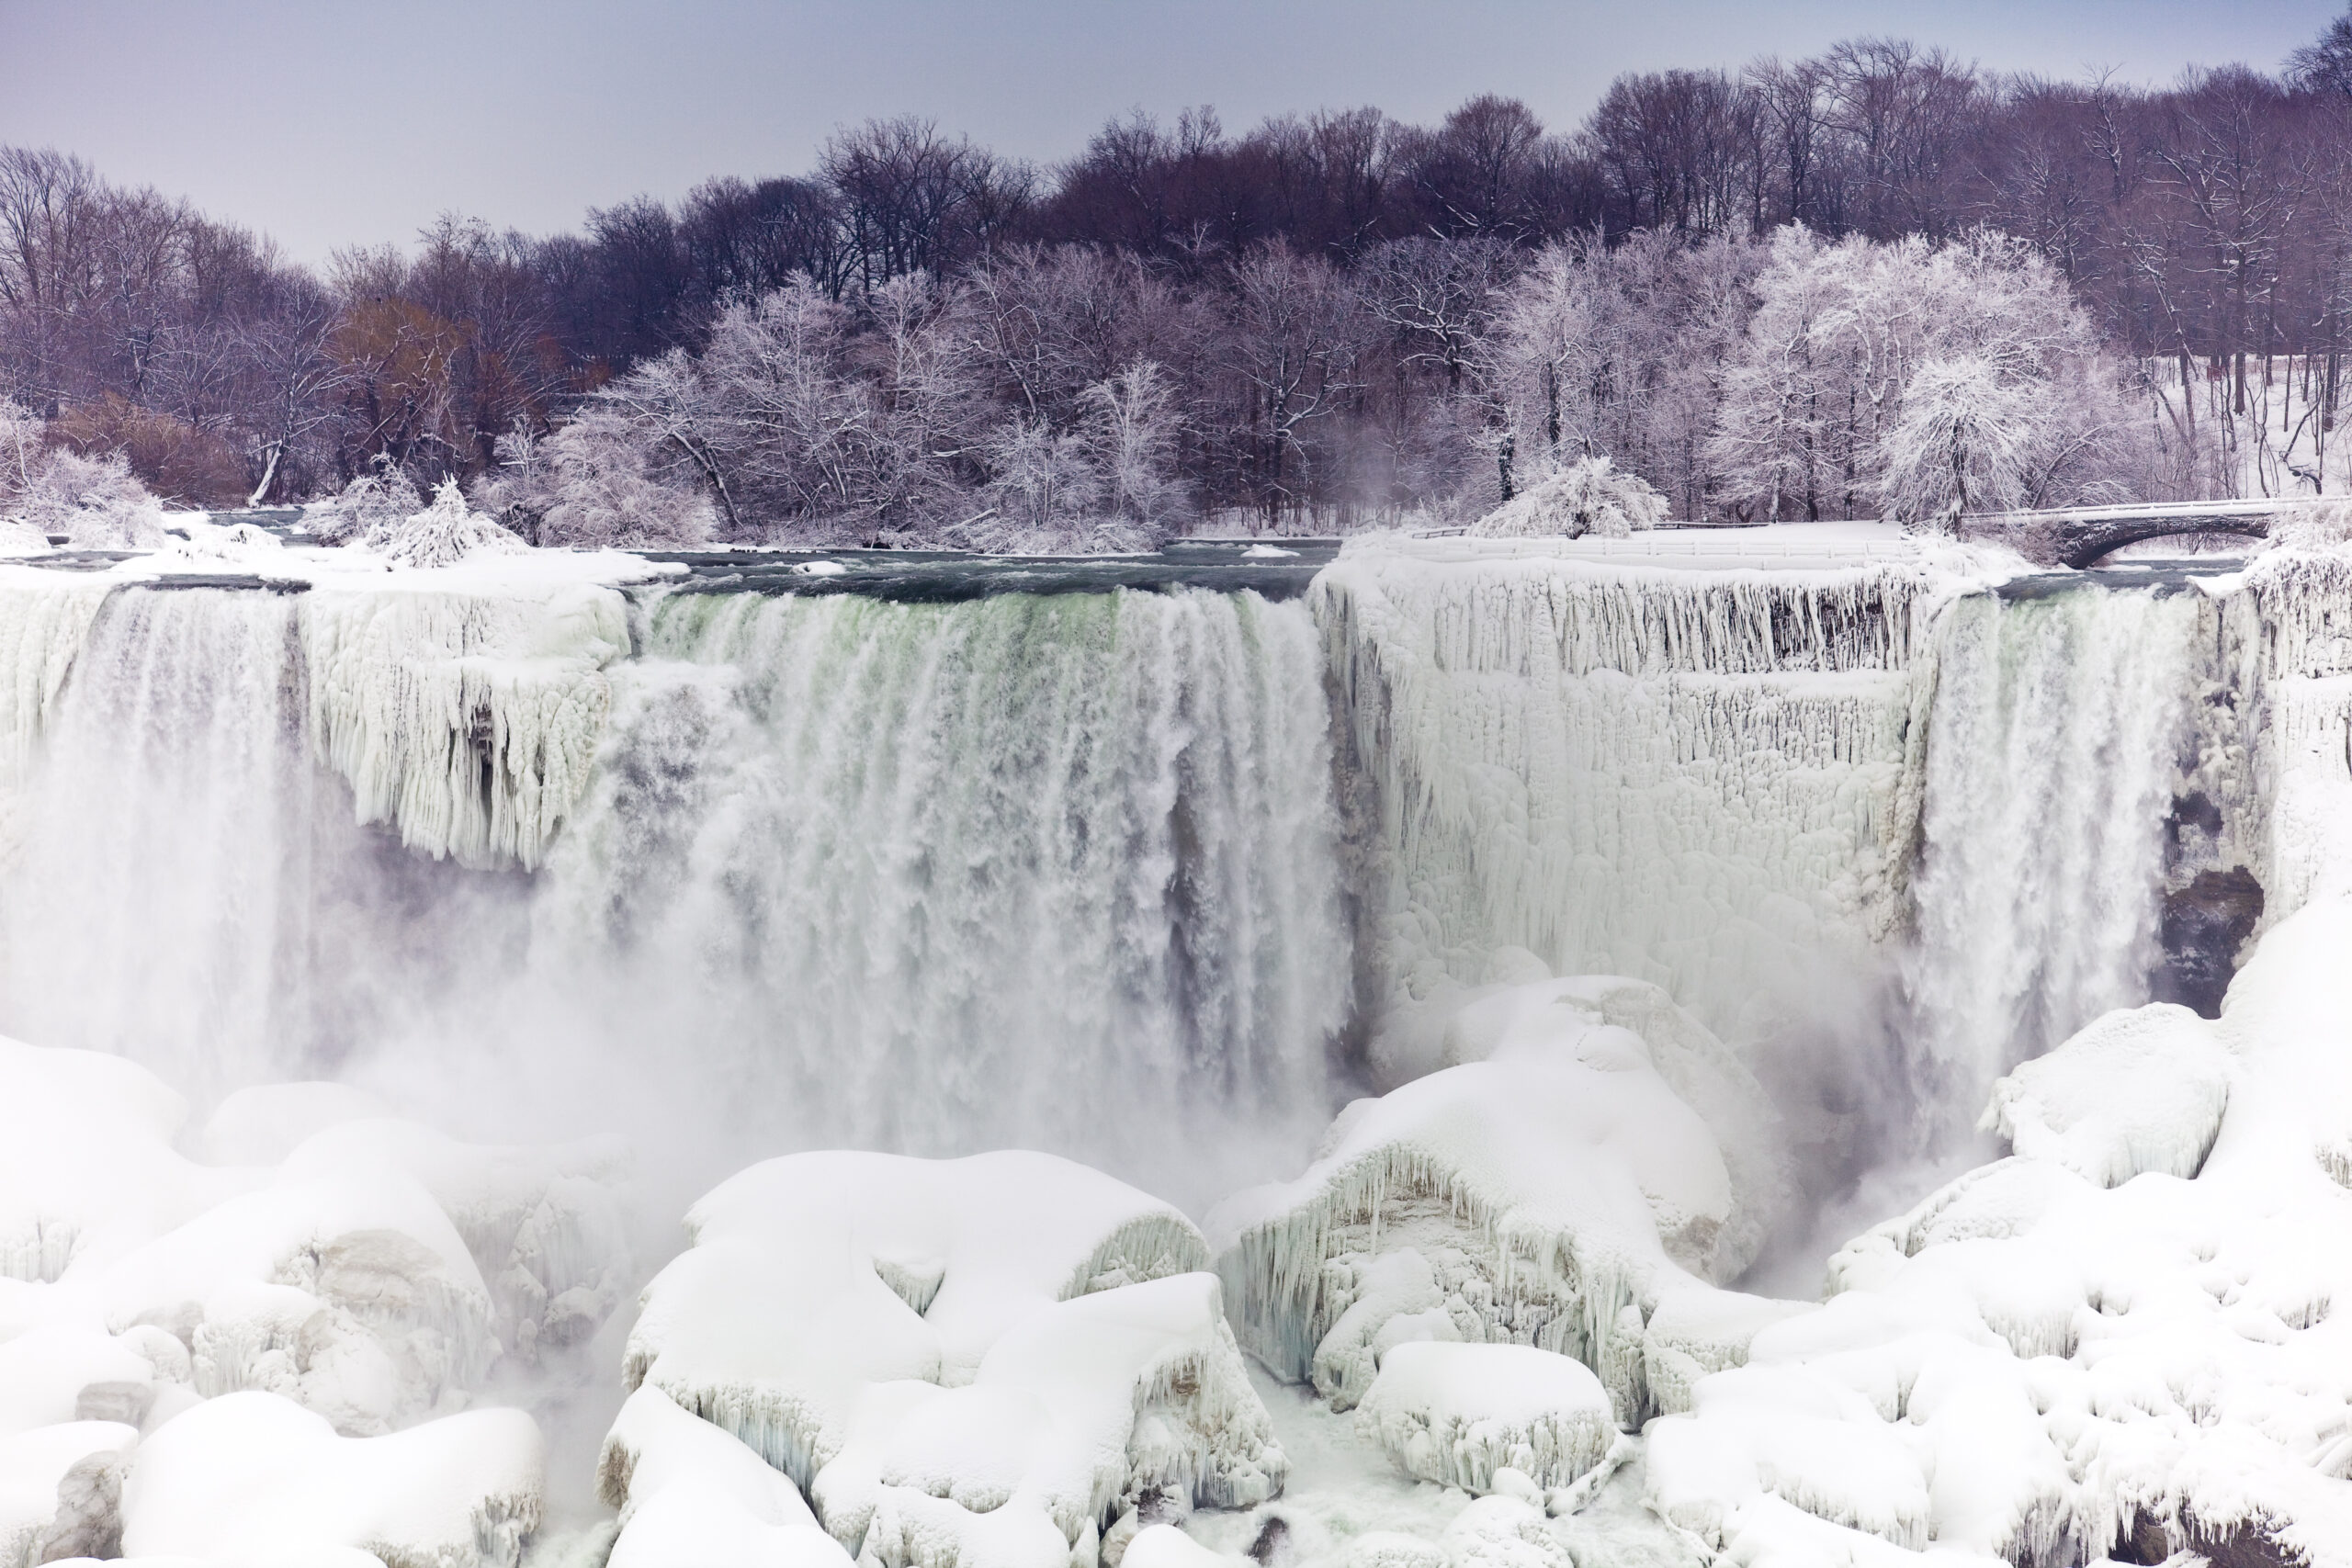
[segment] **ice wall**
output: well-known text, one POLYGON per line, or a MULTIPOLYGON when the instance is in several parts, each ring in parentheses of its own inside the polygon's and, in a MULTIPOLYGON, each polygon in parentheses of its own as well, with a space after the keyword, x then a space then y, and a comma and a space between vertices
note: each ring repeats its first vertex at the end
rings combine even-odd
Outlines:
POLYGON ((951 1154, 1015 1143, 1066 1151, 1128 1174, 1269 1175, 1261 1134, 1327 1117, 1325 1043, 1345 1019, 1347 973, 1319 645, 1305 607, 1211 593, 1012 596, 952 606, 685 594, 640 606, 636 659, 620 594, 595 586, 435 593, 407 583, 293 593, 125 586, 83 600, 33 597, 62 573, 0 581, 0 633, 22 641, 11 699, 33 768, 6 796, 23 828, 0 878, 0 1028, 138 1055, 200 1090, 329 1071, 479 1105, 488 1126, 537 1113, 557 1127, 668 1116, 707 1128, 712 1160, 820 1143, 951 1154))
POLYGON ((1341 739, 1361 785, 1355 833, 1368 910, 1359 931, 1374 1006, 1414 1002, 1487 979, 1498 949, 1528 949, 1555 972, 1629 974, 1662 984, 1728 1035, 1753 1039, 1821 961, 1857 963, 1900 929, 1917 810, 1917 691, 1911 675, 1927 617, 1928 580, 1904 565, 1802 571, 1681 572, 1450 542, 1350 547, 1317 581, 1313 596, 1340 692, 1341 739))

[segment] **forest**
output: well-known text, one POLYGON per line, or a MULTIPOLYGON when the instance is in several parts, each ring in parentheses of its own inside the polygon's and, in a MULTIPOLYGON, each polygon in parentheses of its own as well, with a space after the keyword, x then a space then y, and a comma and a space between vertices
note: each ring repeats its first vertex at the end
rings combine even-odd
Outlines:
POLYGON ((266 238, 158 191, 123 187, 63 149, 0 148, 0 497, 113 483, 207 509, 342 499, 350 516, 403 507, 446 479, 526 539, 576 545, 750 541, 1120 549, 1187 530, 1321 532, 1479 517, 1557 475, 1614 472, 1687 521, 1949 516, 1985 509, 2343 490, 2352 468, 2331 446, 2352 321, 2352 13, 2277 69, 2199 68, 2166 87, 1993 74, 1930 46, 1861 38, 1806 60, 1620 76, 1580 127, 1549 129, 1519 101, 1476 96, 1433 125, 1402 124, 1371 107, 1284 116, 1229 131, 1210 108, 1114 118, 1065 164, 1033 167, 914 117, 842 127, 799 175, 710 178, 674 204, 646 196, 587 213, 579 231, 535 237, 452 212, 407 247, 349 248, 322 269, 291 265, 266 238))

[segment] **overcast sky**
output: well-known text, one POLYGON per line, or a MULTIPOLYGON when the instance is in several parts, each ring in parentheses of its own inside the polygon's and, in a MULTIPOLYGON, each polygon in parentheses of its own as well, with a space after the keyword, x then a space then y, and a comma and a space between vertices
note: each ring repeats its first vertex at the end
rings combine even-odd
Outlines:
POLYGON ((2267 69, 2323 28, 2341 0, 1988 0, 1935 5, 1889 0, 577 0, 536 4, 509 0, 0 0, 0 143, 51 145, 84 155, 116 181, 151 184, 276 236, 295 258, 316 261, 344 243, 404 241, 445 209, 537 232, 575 226, 585 209, 644 192, 673 198, 710 174, 798 174, 835 125, 913 110, 1006 152, 1045 163, 1070 155, 1109 115, 1212 103, 1233 131, 1273 112, 1372 103, 1404 119, 1429 121, 1479 91, 1519 96, 1553 126, 1573 128, 1619 72, 1737 63, 1762 52, 1801 57, 1846 36, 1881 31, 1940 44, 1989 68, 2070 74, 2112 65, 2132 81, 2166 82, 2187 64, 2243 61, 2267 69))

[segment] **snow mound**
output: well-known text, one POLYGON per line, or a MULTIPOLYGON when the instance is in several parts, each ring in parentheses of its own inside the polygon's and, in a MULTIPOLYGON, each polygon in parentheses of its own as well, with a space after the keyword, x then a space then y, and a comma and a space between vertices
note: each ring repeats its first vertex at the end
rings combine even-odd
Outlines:
POLYGON ((1625 537, 1636 529, 1648 530, 1666 519, 1668 505, 1664 496, 1635 473, 1616 471, 1607 456, 1586 458, 1549 473, 1471 525, 1472 536, 1489 537, 1559 536, 1625 537))
POLYGON ((216 566, 224 564, 254 566, 274 564, 285 556, 284 543, 271 532, 247 522, 219 525, 198 518, 182 517, 176 520, 181 537, 170 539, 155 553, 157 562, 216 566))
POLYGON ((2160 1004, 2103 1016, 2046 1055, 2021 1065, 1996 1087, 1982 1126, 1999 1134, 2019 1156, 2061 1165, 2100 1187, 2116 1187, 2148 1170, 2188 1179, 2196 1177, 2218 1134, 2228 1102, 2233 1068, 2230 1055, 2203 1020, 2184 1007, 2160 1004))
POLYGON ((396 565, 427 569, 447 567, 480 554, 520 554, 529 547, 523 540, 487 515, 472 513, 456 479, 447 479, 438 487, 430 504, 398 520, 379 522, 370 528, 363 541, 365 547, 396 565))
POLYGON ((339 1438, 324 1419, 273 1394, 248 1391, 212 1400, 177 1418, 141 1444, 122 1493, 122 1554, 238 1562, 356 1551, 369 1553, 390 1568, 513 1568, 541 1516, 543 1459, 537 1428, 522 1411, 488 1409, 452 1416, 402 1432, 368 1438, 339 1438))
POLYGON ((2183 1551, 2230 1562, 2352 1563, 2352 1440, 2343 1369, 2352 1362, 2352 1318, 2335 1311, 2352 1287, 2352 982, 2340 957, 2352 944, 2352 902, 2322 899, 2274 927, 2232 986, 2218 1023, 2163 1005, 2106 1017, 1996 1088, 1989 1121, 2009 1134, 2017 1154, 1967 1174, 1904 1215, 1856 1239, 1834 1260, 1826 1302, 1754 1328, 1742 1360, 1692 1380, 1688 1408, 1647 1427, 1649 1501, 1664 1516, 1737 1562, 1874 1561, 1928 1550, 2042 1568, 2105 1556, 2151 1562, 2183 1551))
POLYGON ((1415 1342, 1397 1345, 1388 1353, 1357 1411, 1357 1424, 1407 1474, 1483 1495, 1496 1490, 1496 1472, 1509 1467, 1544 1489, 1567 1485, 1600 1463, 1618 1432, 1609 1395, 1589 1368, 1566 1357, 1520 1345, 1415 1342))
POLYGON ((888 1568, 1002 1562, 1064 1568, 1074 1550, 1089 1555, 1116 1516, 1163 1492, 1218 1506, 1251 1506, 1277 1491, 1288 1466, 1242 1364, 1199 1233, 1175 1210, 1095 1171, 1042 1154, 1010 1151, 942 1162, 842 1151, 788 1156, 749 1168, 707 1194, 687 1215, 694 1245, 650 1284, 627 1354, 626 1377, 730 1434, 799 1484, 841 1547, 888 1568))
POLYGON ((1602 1378, 1625 1422, 1637 1422, 1649 1404, 1642 1371, 1642 1324, 1661 1295, 1745 1267, 1779 1192, 1780 1167, 1766 1156, 1743 1156, 1738 1181, 1714 1129, 1668 1079, 1685 1083, 1732 1128, 1740 1095, 1757 1093, 1729 1054, 1693 1048, 1653 1014, 1654 1043, 1608 1017, 1595 998, 1634 998, 1672 1011, 1652 987, 1607 978, 1498 987, 1480 995, 1444 1027, 1449 1055, 1486 1054, 1343 1110, 1308 1169, 1296 1180, 1236 1194, 1209 1219, 1245 1345, 1282 1378, 1308 1381, 1340 1410, 1359 1400, 1391 1348, 1414 1340, 1511 1342, 1576 1358, 1602 1378))

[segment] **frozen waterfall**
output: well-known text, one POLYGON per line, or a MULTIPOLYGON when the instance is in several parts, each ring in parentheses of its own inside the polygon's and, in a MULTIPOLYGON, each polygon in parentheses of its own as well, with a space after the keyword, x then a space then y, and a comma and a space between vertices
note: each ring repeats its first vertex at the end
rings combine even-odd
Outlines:
POLYGON ((40 759, 10 795, 15 848, 0 886, 0 1031, 128 1053, 198 1087, 331 1071, 577 1128, 660 1104, 739 1150, 846 1144, 944 1154, 1025 1143, 1181 1186, 1262 1169, 1266 1134, 1313 1126, 1330 1111, 1326 1045, 1346 1020, 1348 973, 1319 645, 1304 606, 1204 592, 1002 597, 954 606, 681 593, 640 609, 634 659, 619 595, 607 589, 522 604, 388 593, 116 590, 83 627, 31 596, 52 574, 15 572, 0 600, 24 630, 16 682, 40 759), (62 647, 73 670, 51 697, 42 682, 62 647))
POLYGON ((323 580, 300 592, 162 587, 19 568, 0 576, 0 1030, 132 1054, 196 1086, 324 1070, 583 1125, 652 1102, 750 1153, 823 1143, 943 1153, 1023 1143, 1080 1156, 1193 1199, 1251 1175, 1361 1077, 1387 1083, 1427 1068, 1396 1021, 1537 968, 1653 981, 1731 1041, 1814 1053, 1838 997, 1869 1016, 1805 1093, 1865 1068, 1901 1075, 1924 1142, 1968 1128, 1993 1077, 2108 1009, 2148 998, 2167 905, 2200 866, 2271 886, 2274 919, 2336 874, 2328 803, 2352 786, 2328 585, 2259 574, 2249 588, 1974 592, 1911 560, 1700 572, 1476 540, 1352 545, 1298 603, 1214 592, 1008 593, 954 604, 603 585, 575 571, 498 585, 323 580), (2192 805, 2216 822, 2194 865, 2180 846, 2192 805))

